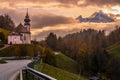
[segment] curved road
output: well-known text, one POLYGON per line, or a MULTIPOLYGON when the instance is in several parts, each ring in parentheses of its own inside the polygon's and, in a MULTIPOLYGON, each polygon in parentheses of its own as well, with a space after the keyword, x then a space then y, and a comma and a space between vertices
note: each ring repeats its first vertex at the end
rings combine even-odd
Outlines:
POLYGON ((0 64, 0 80, 14 80, 14 79, 20 70, 26 66, 30 61, 31 63, 31 60, 13 60, 11 61, 6 61, 9 63, 4 64, 0 64))

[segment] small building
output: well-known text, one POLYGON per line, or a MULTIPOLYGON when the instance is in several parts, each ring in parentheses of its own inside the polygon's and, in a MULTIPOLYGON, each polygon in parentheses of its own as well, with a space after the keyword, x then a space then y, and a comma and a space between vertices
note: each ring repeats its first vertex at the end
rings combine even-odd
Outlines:
POLYGON ((31 44, 31 38, 30 25, 30 21, 28 13, 28 11, 27 11, 24 21, 24 26, 20 23, 8 36, 8 44, 31 44))

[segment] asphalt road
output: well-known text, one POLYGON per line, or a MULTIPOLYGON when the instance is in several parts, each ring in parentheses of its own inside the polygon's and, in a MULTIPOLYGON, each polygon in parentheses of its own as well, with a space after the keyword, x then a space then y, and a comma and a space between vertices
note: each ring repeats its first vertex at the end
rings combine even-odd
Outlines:
POLYGON ((32 61, 28 60, 13 60, 11 61, 6 61, 9 63, 4 64, 0 64, 0 80, 14 80, 16 76, 22 68, 24 68, 26 65, 27 64, 32 61))

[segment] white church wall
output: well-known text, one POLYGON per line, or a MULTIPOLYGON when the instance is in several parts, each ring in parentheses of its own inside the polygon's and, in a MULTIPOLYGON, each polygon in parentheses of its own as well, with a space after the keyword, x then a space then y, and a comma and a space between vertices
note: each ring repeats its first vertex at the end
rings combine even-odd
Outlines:
POLYGON ((22 42, 20 38, 20 35, 9 35, 8 38, 8 44, 22 44, 22 42))
POLYGON ((26 31, 30 31, 30 26, 29 25, 25 25, 25 28, 28 30, 26 31))
POLYGON ((23 37, 22 36, 23 42, 22 44, 31 44, 31 34, 27 33, 21 33, 23 37))
POLYGON ((29 33, 26 33, 25 36, 25 43, 27 44, 31 44, 31 37, 29 33))

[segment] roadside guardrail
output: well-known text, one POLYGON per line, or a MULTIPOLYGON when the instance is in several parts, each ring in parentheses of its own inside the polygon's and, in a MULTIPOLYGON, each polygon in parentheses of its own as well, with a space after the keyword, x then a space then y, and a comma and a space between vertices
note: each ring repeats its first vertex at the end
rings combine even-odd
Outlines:
POLYGON ((32 65, 35 63, 33 62, 29 63, 26 67, 27 72, 28 72, 33 75, 37 77, 41 80, 56 80, 56 79, 45 74, 31 68, 31 64, 32 65))

